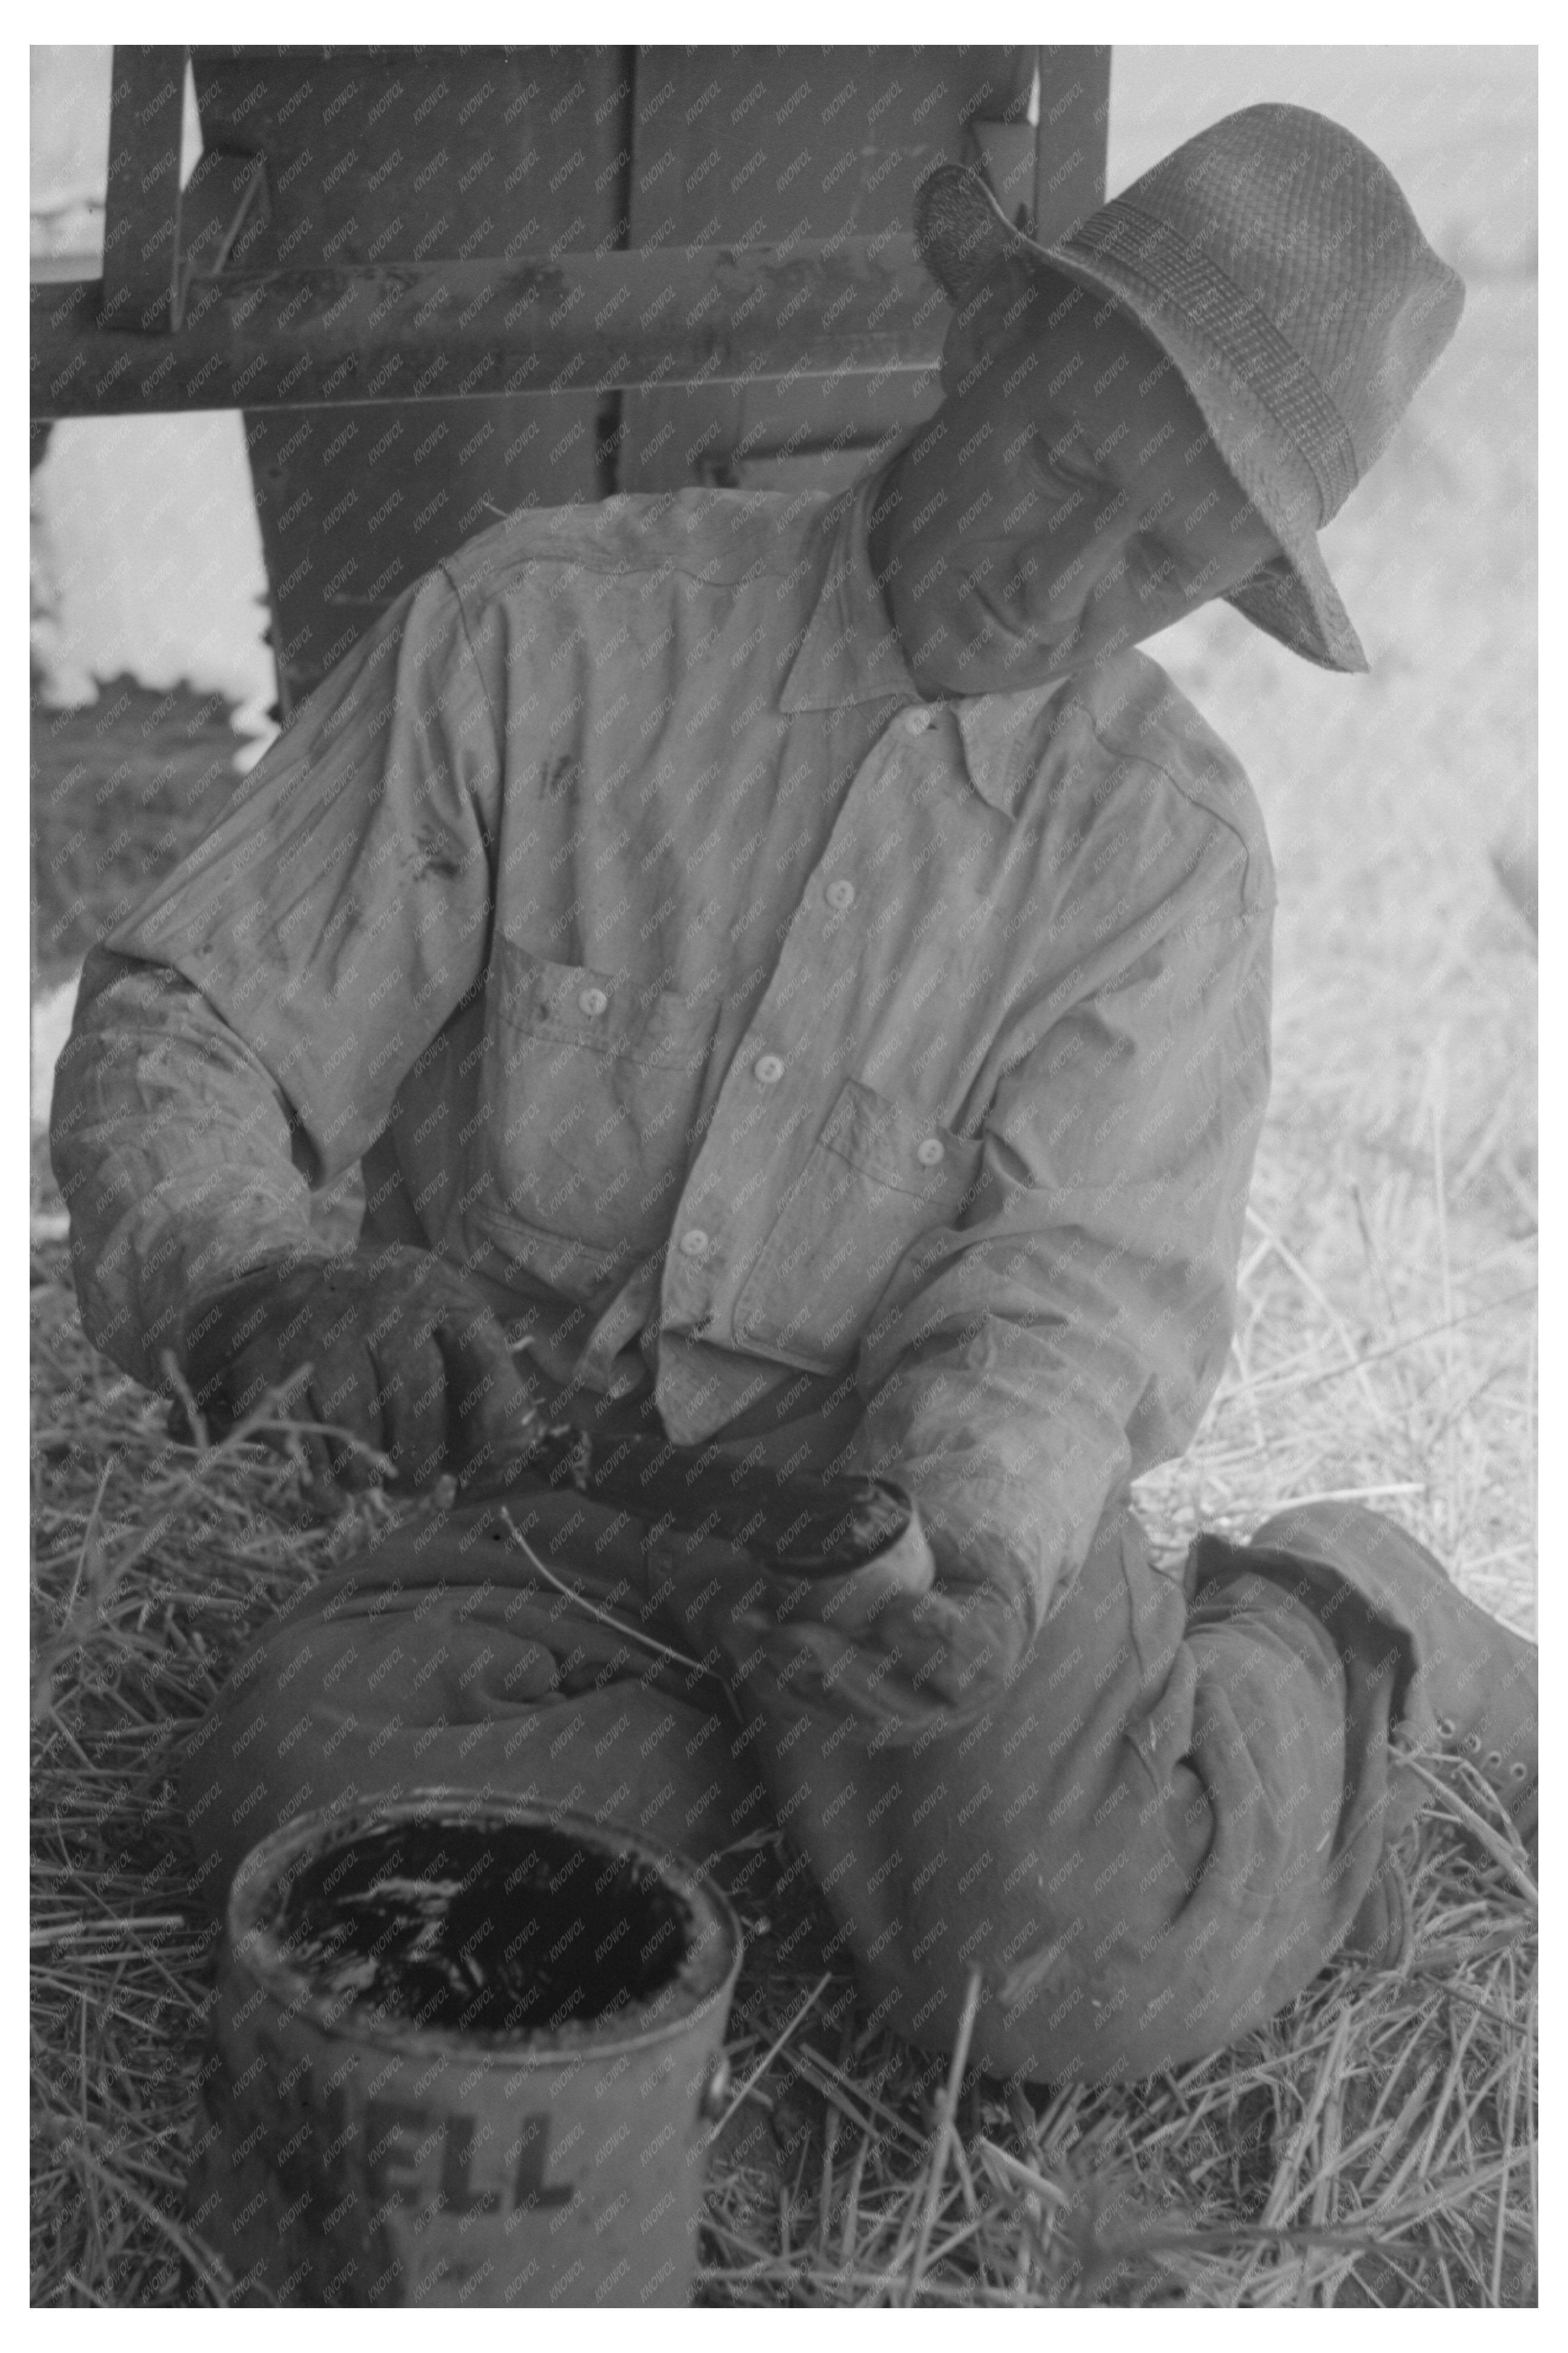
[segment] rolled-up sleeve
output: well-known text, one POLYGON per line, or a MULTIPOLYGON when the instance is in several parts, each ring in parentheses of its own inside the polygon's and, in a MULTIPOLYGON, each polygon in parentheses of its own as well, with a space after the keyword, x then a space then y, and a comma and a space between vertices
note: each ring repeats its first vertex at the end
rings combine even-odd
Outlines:
POLYGON ((439 573, 403 597, 313 695, 196 852, 88 959, 73 1030, 58 1071, 51 1141, 55 1168, 70 1212, 77 1286, 89 1335, 126 1369, 154 1385, 194 1299, 259 1259, 314 1250, 307 1192, 352 1166, 383 1129, 400 1081, 485 967, 501 780, 493 716, 453 591, 439 573))
POLYGON ((1182 1451, 1220 1377, 1232 1332, 1242 1219, 1269 1085, 1270 916, 1262 906, 1173 924, 1060 1016, 1002 1078, 986 1117, 980 1170, 968 1207, 954 1224, 923 1239, 899 1269, 863 1345, 859 1380, 869 1403, 854 1450, 859 1463, 897 1478, 917 1496, 940 1567, 960 1580, 1001 1588, 1032 1627, 1084 1559, 1107 1499, 1139 1471, 1182 1451))

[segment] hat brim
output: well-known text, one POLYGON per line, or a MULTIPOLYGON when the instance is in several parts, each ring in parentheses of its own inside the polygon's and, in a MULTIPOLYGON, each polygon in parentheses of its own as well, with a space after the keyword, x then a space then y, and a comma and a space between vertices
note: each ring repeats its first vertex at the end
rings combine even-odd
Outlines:
POLYGON ((1217 450, 1282 550, 1224 598, 1255 626, 1309 661, 1340 672, 1366 671, 1366 654, 1323 560, 1298 455, 1264 404, 1184 314, 1107 253, 1089 257, 1066 243, 1043 247, 1009 222, 982 180, 962 167, 948 165, 930 175, 916 195, 916 237, 927 268, 955 304, 968 301, 995 259, 1011 253, 1117 302, 1169 357, 1202 417, 1217 450))

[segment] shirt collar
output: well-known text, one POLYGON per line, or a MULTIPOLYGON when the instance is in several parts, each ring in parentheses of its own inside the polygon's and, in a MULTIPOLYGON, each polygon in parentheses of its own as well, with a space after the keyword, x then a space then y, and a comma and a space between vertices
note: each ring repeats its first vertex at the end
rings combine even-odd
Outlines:
MULTIPOLYGON (((827 506, 821 521, 829 543, 826 568, 814 610, 780 689, 780 708, 787 712, 813 711, 887 699, 900 705, 925 702, 912 680, 870 564, 867 538, 871 497, 878 477, 873 474, 859 485, 846 506, 827 506)), ((1016 692, 955 697, 943 705, 955 718, 969 782, 988 806, 1012 817, 1032 767, 1027 754, 1039 715, 1067 681, 1058 681, 1016 692)))

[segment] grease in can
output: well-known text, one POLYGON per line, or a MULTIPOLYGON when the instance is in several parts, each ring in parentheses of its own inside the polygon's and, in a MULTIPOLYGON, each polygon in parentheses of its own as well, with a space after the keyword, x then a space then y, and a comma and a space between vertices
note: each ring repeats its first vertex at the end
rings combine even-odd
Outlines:
POLYGON ((640 1836, 557 1810, 436 1790, 304 1820, 257 1847, 236 1875, 189 2193, 192 2221, 234 2276, 239 2299, 304 2305, 621 2306, 685 2303, 694 2265, 709 2107, 739 1955, 739 1931, 725 1897, 697 1868, 640 1836))

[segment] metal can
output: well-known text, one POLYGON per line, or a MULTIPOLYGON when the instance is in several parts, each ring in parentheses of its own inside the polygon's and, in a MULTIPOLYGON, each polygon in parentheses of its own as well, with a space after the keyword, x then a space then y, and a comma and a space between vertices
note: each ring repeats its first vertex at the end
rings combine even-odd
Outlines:
POLYGON ((307 2306, 667 2306, 689 2300, 711 2118, 724 2100, 723 2038, 740 1956, 739 1926, 725 1896, 697 1867, 639 1835, 558 1809, 433 1789, 303 1819, 254 1848, 234 1880, 187 2197, 192 2224, 229 2269, 238 2300, 307 2306))

